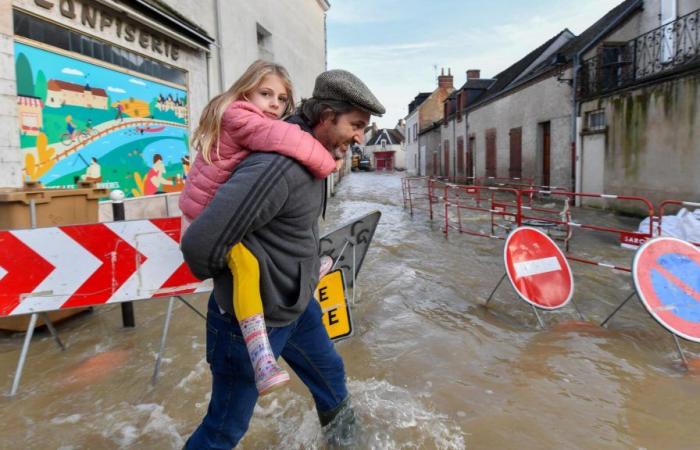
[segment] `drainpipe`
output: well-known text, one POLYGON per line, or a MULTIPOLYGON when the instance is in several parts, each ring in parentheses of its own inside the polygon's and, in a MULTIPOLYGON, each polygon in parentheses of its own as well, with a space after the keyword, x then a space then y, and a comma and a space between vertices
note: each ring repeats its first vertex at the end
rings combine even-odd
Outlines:
POLYGON ((327 45, 327 14, 328 13, 324 12, 324 70, 328 71, 327 45))
POLYGON ((459 113, 459 111, 455 109, 455 116, 452 120, 452 178, 455 183, 457 182, 457 116, 459 113))
MULTIPOLYGON (((465 155, 468 154, 469 148, 469 129, 468 118, 469 116, 467 107, 465 107, 465 115, 464 119, 465 123, 465 130, 464 147, 465 155)), ((471 172, 475 178, 475 156, 476 155, 472 154, 471 163, 472 165, 471 170, 467 170, 466 165, 470 162, 465 159, 465 181, 468 184, 466 177, 467 177, 467 173, 471 172)), ((471 184, 474 184, 474 178, 471 184)))
MULTIPOLYGON (((581 170, 580 146, 577 142, 578 136, 577 130, 578 112, 577 90, 578 86, 578 75, 580 67, 580 59, 581 51, 574 55, 572 67, 573 72, 572 77, 572 106, 571 135, 570 140, 572 164, 572 186, 573 192, 581 192, 581 178, 580 174, 581 170)), ((576 197, 575 205, 579 206, 579 198, 576 197)))
POLYGON ((219 93, 223 93, 225 90, 225 72, 223 62, 223 56, 222 51, 223 47, 222 34, 222 12, 221 7, 220 0, 215 0, 216 20, 216 24, 217 54, 218 65, 219 81, 219 93))

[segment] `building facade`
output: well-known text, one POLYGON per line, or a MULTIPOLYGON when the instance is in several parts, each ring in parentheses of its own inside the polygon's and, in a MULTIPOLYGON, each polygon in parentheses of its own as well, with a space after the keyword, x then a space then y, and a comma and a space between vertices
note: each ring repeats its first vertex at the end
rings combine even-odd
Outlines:
POLYGON ((417 174, 422 176, 435 174, 436 165, 435 158, 439 149, 435 146, 434 132, 436 123, 442 120, 444 108, 443 103, 454 90, 453 77, 449 68, 446 75, 443 68, 437 79, 437 88, 430 93, 419 93, 409 107, 409 113, 406 122, 407 133, 411 134, 411 143, 406 148, 406 160, 412 162, 417 174))
POLYGON ((405 139, 404 137, 405 125, 401 120, 394 129, 378 129, 374 131, 373 135, 366 140, 363 148, 363 152, 365 156, 369 157, 373 167, 379 171, 406 170, 406 162, 405 139))
POLYGON ((405 138, 406 168, 408 175, 413 176, 421 173, 421 160, 419 160, 419 147, 418 143, 419 123, 419 106, 429 97, 431 93, 419 93, 409 105, 408 110, 408 114, 405 119, 405 127, 406 131, 405 138))
POLYGON ((191 2, 180 0, 137 0, 130 2, 82 0, 15 0, 2 3, 0 14, 0 114, 4 115, 0 129, 5 138, 0 145, 0 186, 15 187, 34 180, 52 188, 69 188, 76 185, 94 157, 101 164, 102 186, 125 191, 128 197, 144 196, 153 191, 147 180, 163 179, 156 192, 175 192, 181 189, 192 156, 188 140, 208 100, 229 87, 255 59, 263 58, 285 65, 293 81, 296 101, 311 95, 315 77, 326 68, 325 15, 331 5, 325 0, 262 1, 253 3, 243 0, 205 0, 193 8, 191 2), (154 174, 155 160, 163 161, 164 173, 154 174))
POLYGON ((491 178, 525 180, 540 185, 570 187, 572 178, 571 131, 571 106, 573 91, 569 84, 558 80, 562 74, 561 67, 555 64, 557 52, 575 37, 570 31, 564 30, 491 79, 482 79, 479 70, 467 70, 467 81, 445 101, 443 124, 441 137, 443 158, 442 174, 457 181, 471 182, 491 178))
POLYGON ((700 100, 700 43, 697 32, 700 15, 700 0, 667 1, 663 0, 629 2, 630 14, 628 18, 611 29, 593 46, 583 54, 579 76, 578 105, 579 189, 583 191, 644 196, 656 204, 667 199, 697 201, 700 195, 700 116, 697 111, 700 100))

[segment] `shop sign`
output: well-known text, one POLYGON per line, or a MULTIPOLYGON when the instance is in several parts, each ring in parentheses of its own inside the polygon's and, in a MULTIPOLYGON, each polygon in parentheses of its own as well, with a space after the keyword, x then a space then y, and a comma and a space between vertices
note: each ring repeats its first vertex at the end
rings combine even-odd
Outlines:
POLYGON ((72 0, 60 0, 56 1, 40 0, 35 0, 35 4, 40 7, 57 13, 64 17, 87 26, 100 33, 106 34, 113 31, 119 39, 129 43, 138 42, 139 46, 145 50, 170 58, 174 61, 179 60, 179 46, 170 40, 163 37, 122 18, 118 17, 106 10, 96 6, 94 2, 84 2, 72 0))

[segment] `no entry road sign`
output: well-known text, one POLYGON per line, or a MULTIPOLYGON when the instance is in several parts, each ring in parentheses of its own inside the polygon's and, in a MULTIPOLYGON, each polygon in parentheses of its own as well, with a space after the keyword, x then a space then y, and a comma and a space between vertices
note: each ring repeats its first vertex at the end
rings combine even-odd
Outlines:
POLYGON ((688 242, 668 237, 661 237, 646 242, 636 253, 633 261, 632 274, 637 294, 648 311, 660 324, 676 335, 695 342, 700 342, 700 250, 688 242))
POLYGON ((552 310, 563 307, 571 300, 574 288, 572 272, 563 253, 555 243, 544 233, 536 228, 528 227, 519 227, 509 234, 504 249, 504 257, 507 274, 512 285, 520 297, 527 302, 541 309, 552 310))

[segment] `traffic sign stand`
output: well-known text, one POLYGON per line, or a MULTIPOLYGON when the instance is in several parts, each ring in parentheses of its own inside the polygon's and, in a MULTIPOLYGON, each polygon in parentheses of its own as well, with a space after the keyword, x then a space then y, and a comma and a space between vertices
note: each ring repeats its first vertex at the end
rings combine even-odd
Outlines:
POLYGON ((559 309, 571 301, 579 317, 583 320, 583 316, 572 300, 573 292, 573 276, 565 256, 556 244, 544 233, 536 228, 528 227, 518 227, 509 234, 504 247, 504 264, 507 271, 501 278, 487 299, 485 305, 489 303, 505 278, 508 277, 515 291, 522 300, 529 303, 541 328, 546 328, 544 322, 539 314, 538 309, 550 310, 559 309))
MULTIPOLYGON (((11 390, 9 395, 14 396, 18 389, 26 359, 38 318, 38 313, 33 313, 30 318, 22 348, 13 380, 11 390)), ((61 340, 56 329, 50 319, 48 313, 44 312, 40 314, 51 334, 59 347, 63 351, 65 347, 61 340)), ((36 200, 32 198, 29 202, 30 226, 32 229, 37 227, 36 212, 36 200)))
POLYGON ((175 300, 177 299, 184 303, 187 307, 204 320, 206 321, 206 316, 193 306, 181 296, 173 296, 175 297, 170 297, 166 314, 163 330, 161 337, 159 350, 157 356, 153 374, 151 380, 151 384, 155 387, 159 373, 163 353, 164 353, 167 335, 173 311, 175 300))
POLYGON ((614 309, 610 315, 606 317, 600 325, 602 327, 606 327, 607 322, 626 304, 629 300, 637 294, 636 292, 633 292, 622 302, 614 309))
MULTIPOLYGON (((609 321, 627 302, 637 294, 637 292, 633 292, 622 302, 616 307, 614 311, 601 322, 600 327, 606 327, 609 321)), ((674 340, 675 345, 678 352, 682 361, 686 368, 689 368, 689 365, 676 334, 672 332, 670 332, 674 340)))
MULTIPOLYGON (((677 336, 700 344, 700 250, 689 242, 669 237, 658 237, 645 242, 635 253, 632 266, 632 275, 636 294, 647 311, 655 320, 672 334, 677 349, 684 365, 689 369, 689 365, 677 336)), ((631 294, 613 313, 617 312, 632 296, 631 294)))
MULTIPOLYGON (((486 307, 503 281, 507 276, 505 272, 496 285, 487 299, 484 305, 486 307)), ((531 305, 533 311, 541 328, 544 329, 546 328, 544 322, 534 306, 535 305, 531 305)))

